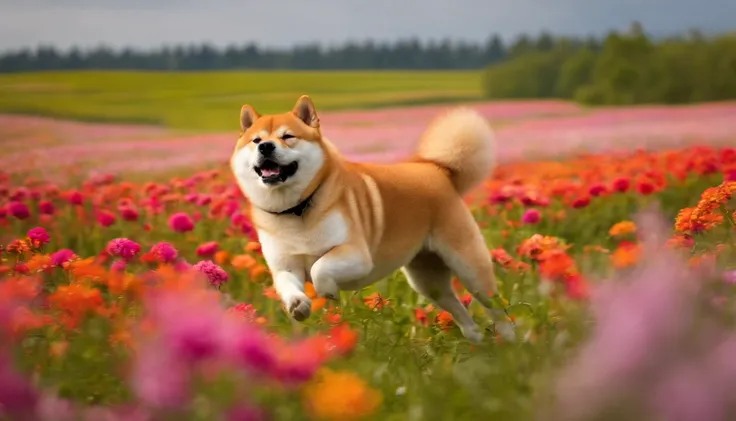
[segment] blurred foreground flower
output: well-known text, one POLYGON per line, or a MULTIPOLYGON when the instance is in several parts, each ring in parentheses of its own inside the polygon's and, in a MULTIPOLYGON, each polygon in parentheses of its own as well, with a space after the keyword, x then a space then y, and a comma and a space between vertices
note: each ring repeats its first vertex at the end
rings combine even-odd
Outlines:
POLYGON ((736 336, 721 323, 703 292, 707 283, 703 275, 688 268, 686 259, 664 245, 667 231, 663 222, 656 214, 649 213, 640 215, 637 222, 642 232, 641 264, 632 268, 627 277, 603 284, 593 292, 591 302, 596 322, 592 335, 571 363, 559 375, 556 391, 556 406, 542 419, 559 420, 627 419, 636 420, 726 421, 736 416, 736 400, 731 392, 736 384, 736 365, 732 362, 736 351, 736 336), (710 308, 705 314, 697 311, 703 308, 710 308))

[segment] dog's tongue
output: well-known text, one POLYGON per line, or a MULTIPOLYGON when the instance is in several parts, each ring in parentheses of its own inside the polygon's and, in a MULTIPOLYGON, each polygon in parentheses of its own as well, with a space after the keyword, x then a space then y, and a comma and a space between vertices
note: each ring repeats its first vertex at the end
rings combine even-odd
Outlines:
POLYGON ((277 166, 276 168, 264 168, 260 171, 263 177, 267 177, 276 176, 280 174, 280 170, 277 166))

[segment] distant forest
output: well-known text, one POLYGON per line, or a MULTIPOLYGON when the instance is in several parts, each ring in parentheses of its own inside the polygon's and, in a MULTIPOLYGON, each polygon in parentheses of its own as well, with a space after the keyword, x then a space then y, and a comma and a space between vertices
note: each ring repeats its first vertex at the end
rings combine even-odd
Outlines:
POLYGON ((536 36, 522 35, 506 44, 499 35, 491 35, 485 43, 453 42, 449 40, 423 43, 416 39, 405 39, 390 43, 381 43, 368 40, 362 43, 350 42, 338 47, 324 48, 317 44, 296 46, 289 49, 273 49, 263 48, 253 43, 219 48, 206 44, 168 47, 147 51, 128 48, 118 50, 102 47, 85 50, 74 48, 64 51, 48 46, 11 51, 0 55, 0 73, 33 71, 98 69, 112 70, 167 70, 190 71, 251 69, 340 70, 357 69, 416 70, 425 69, 429 70, 478 69, 528 51, 547 51, 562 43, 597 49, 601 41, 595 38, 579 39, 556 37, 549 33, 544 32, 536 36))

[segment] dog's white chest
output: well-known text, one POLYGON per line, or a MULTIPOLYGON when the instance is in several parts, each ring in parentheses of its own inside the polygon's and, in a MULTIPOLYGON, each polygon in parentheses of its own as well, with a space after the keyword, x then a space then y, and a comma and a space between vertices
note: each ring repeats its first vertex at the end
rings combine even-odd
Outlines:
POLYGON ((275 232, 269 237, 280 254, 313 256, 317 257, 321 256, 334 247, 346 242, 348 238, 348 226, 342 214, 338 211, 333 211, 316 224, 310 227, 306 227, 301 219, 292 218, 286 219, 280 224, 275 232))

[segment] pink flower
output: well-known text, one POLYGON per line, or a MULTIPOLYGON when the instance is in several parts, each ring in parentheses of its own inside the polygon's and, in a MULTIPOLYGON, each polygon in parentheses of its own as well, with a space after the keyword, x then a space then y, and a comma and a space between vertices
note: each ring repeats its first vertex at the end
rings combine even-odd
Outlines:
POLYGON ((53 215, 55 212, 55 208, 53 203, 49 200, 44 200, 40 202, 39 201, 38 207, 41 214, 49 215, 53 215))
POLYGON ((736 170, 730 170, 724 174, 724 181, 736 181, 736 170))
POLYGON ((98 210, 94 213, 99 224, 104 227, 108 227, 115 223, 116 219, 115 214, 109 211, 105 210, 98 210))
POLYGON ((188 232, 194 230, 194 222, 190 216, 186 213, 182 212, 179 212, 172 215, 171 216, 168 221, 169 227, 174 231, 180 233, 188 232))
POLYGON ((192 268, 197 270, 202 273, 206 275, 210 283, 215 286, 218 287, 228 281, 230 275, 219 266, 210 260, 204 260, 195 264, 192 268))
POLYGON ((46 229, 42 227, 36 227, 31 229, 27 233, 27 237, 31 239, 35 243, 42 245, 46 244, 50 242, 50 236, 46 229))
POLYGON ((541 219, 541 213, 536 209, 528 209, 523 215, 521 219, 523 223, 528 224, 534 224, 538 223, 541 219))
POLYGON ((154 407, 167 408, 175 408, 184 405, 190 397, 191 370, 185 361, 173 354, 171 350, 160 344, 148 344, 139 351, 132 370, 130 381, 133 391, 144 404, 154 407))
POLYGON ((7 206, 7 210, 9 214, 20 220, 27 219, 30 215, 30 211, 28 207, 25 203, 17 201, 11 201, 7 206))
POLYGON ((52 254, 51 259, 51 266, 62 266, 62 264, 69 261, 73 259, 76 255, 72 250, 68 249, 62 249, 52 254))
POLYGON ((219 248, 219 244, 215 241, 212 241, 201 244, 196 250, 196 254, 201 257, 211 257, 216 253, 219 248))
POLYGON ((729 270, 731 271, 724 272, 722 277, 724 282, 730 284, 736 284, 736 270, 729 270))
POLYGON ((165 242, 159 242, 152 247, 150 251, 156 258, 159 262, 164 263, 170 263, 176 260, 178 256, 178 251, 174 246, 169 243, 165 242))
POLYGON ((140 252, 141 248, 137 243, 129 239, 125 238, 117 238, 110 241, 107 245, 106 250, 110 255, 121 258, 127 261, 131 259, 140 252))

